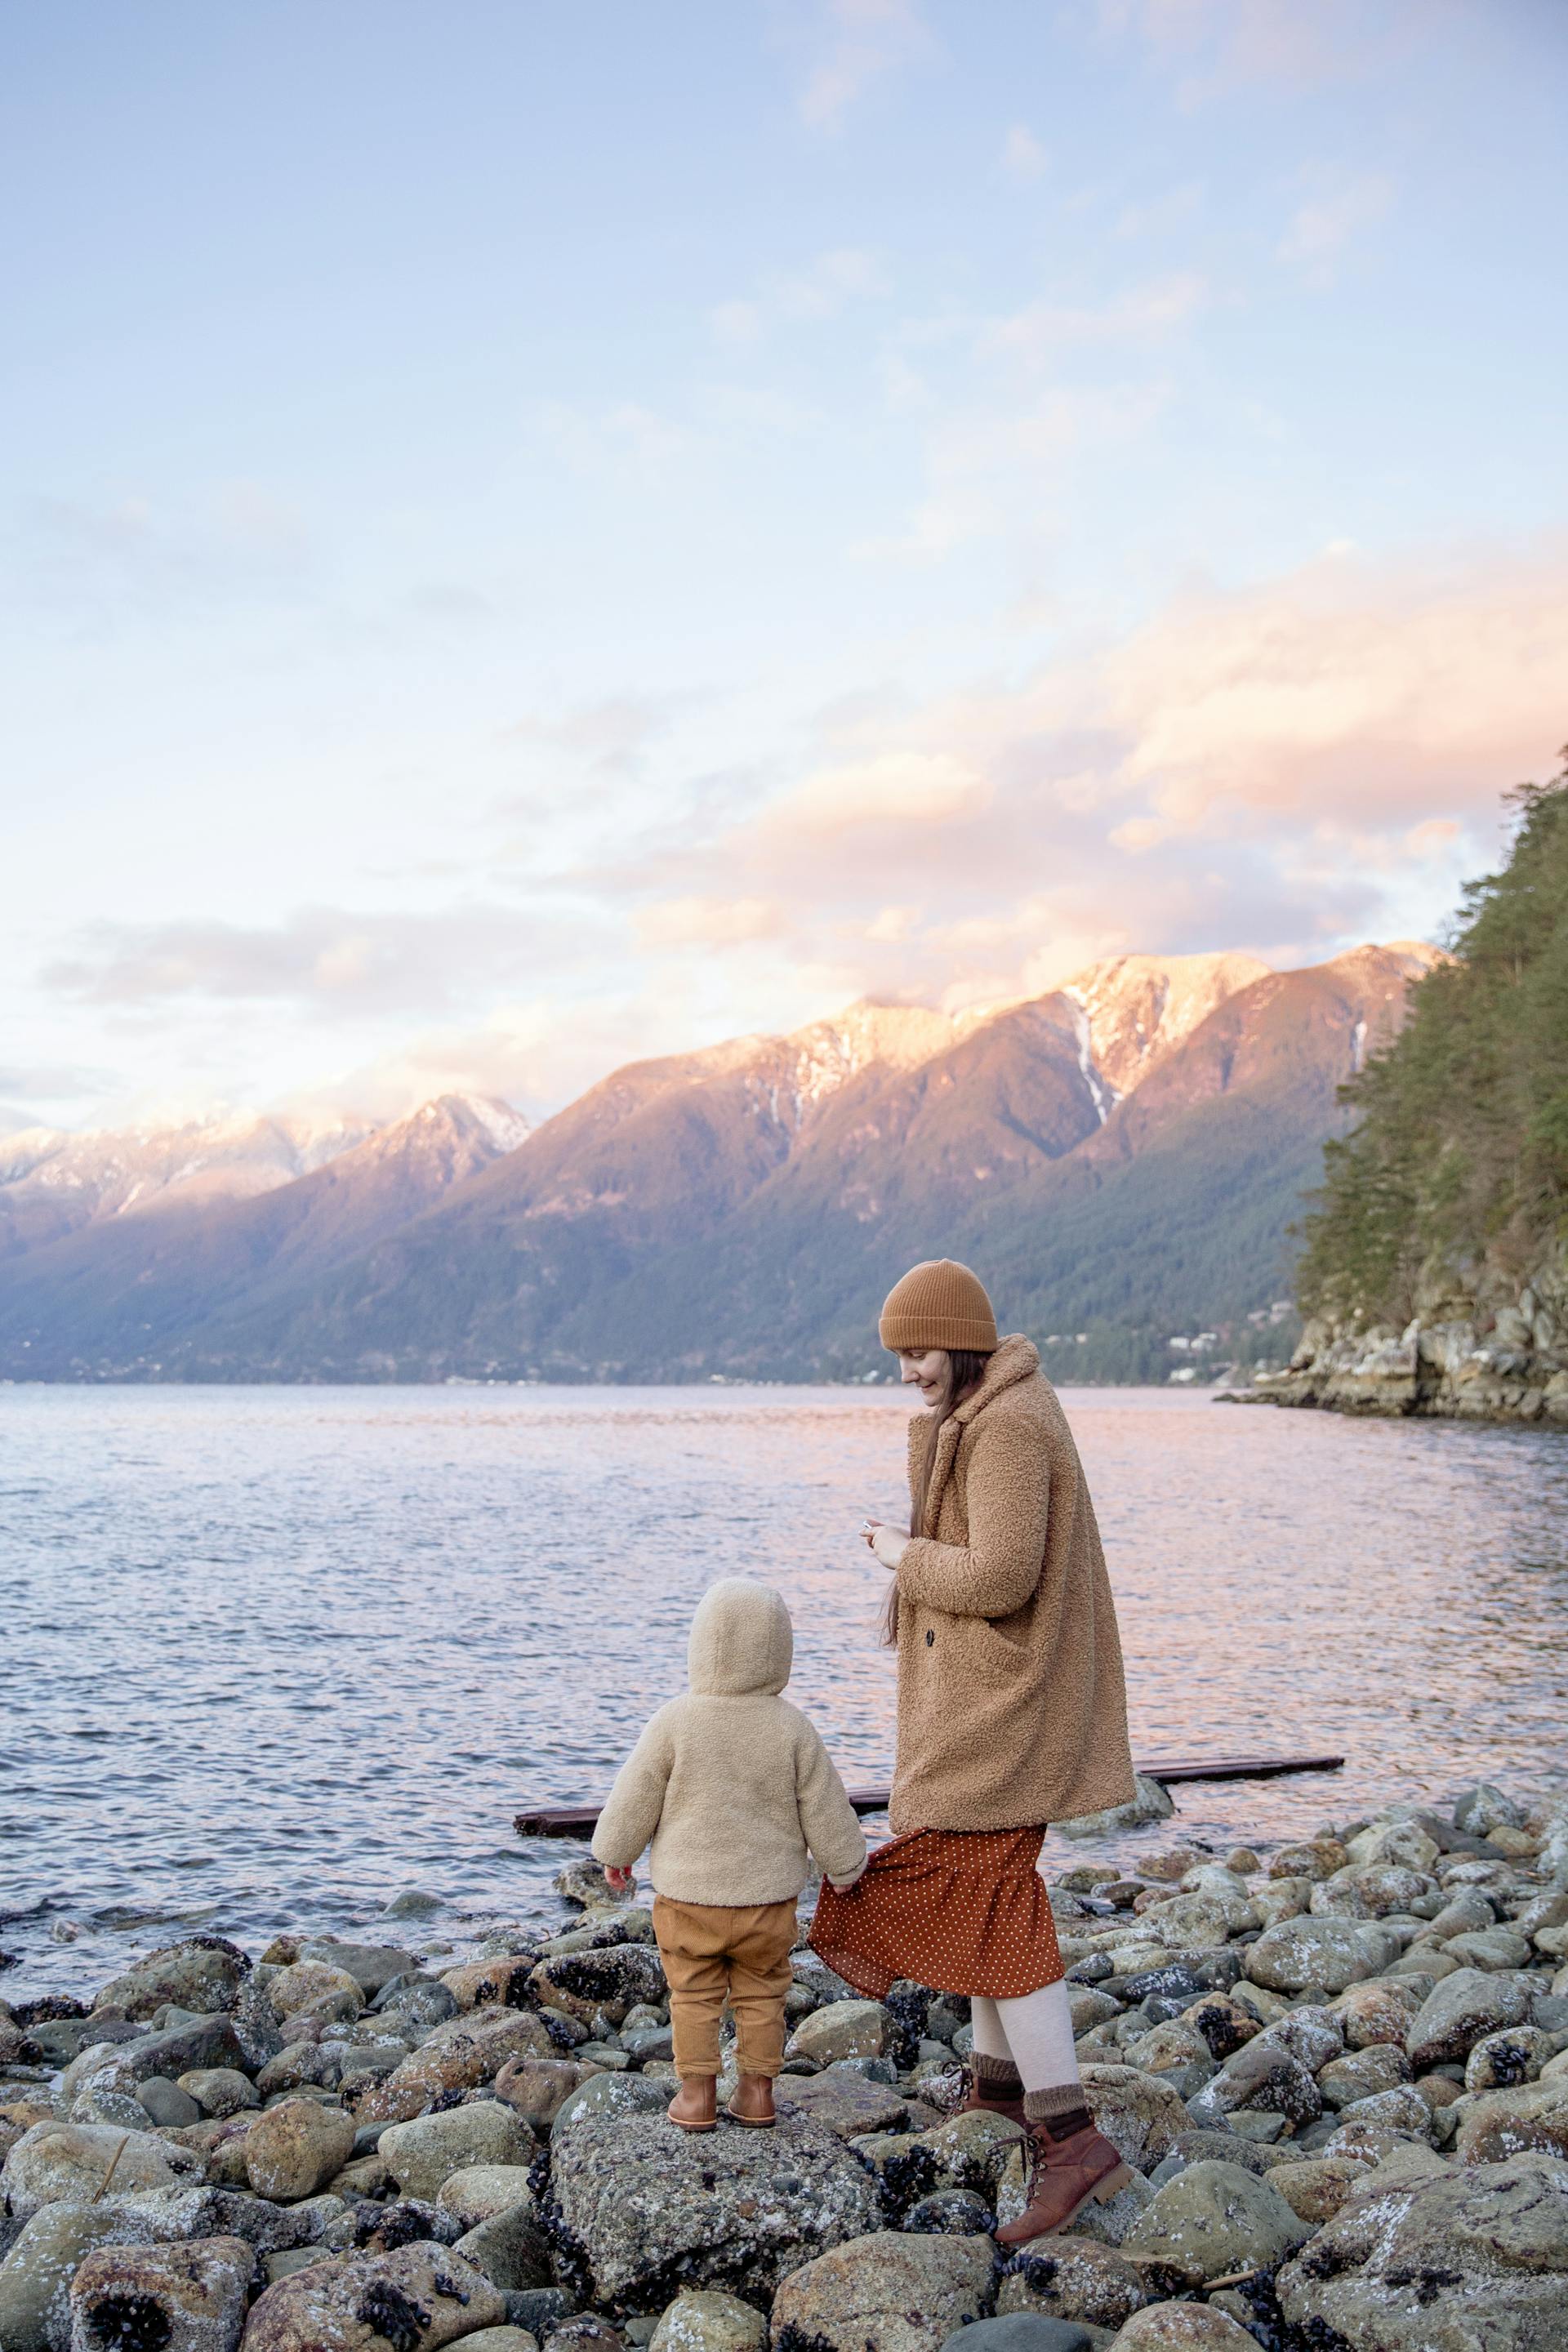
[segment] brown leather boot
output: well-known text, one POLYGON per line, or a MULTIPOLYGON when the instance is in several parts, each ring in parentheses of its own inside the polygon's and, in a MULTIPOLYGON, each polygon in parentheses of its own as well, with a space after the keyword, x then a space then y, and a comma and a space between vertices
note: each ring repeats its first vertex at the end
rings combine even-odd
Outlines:
POLYGON ((1028 2127, 1024 2106, 1025 2091, 1022 2080, 1015 2068, 978 2058, 967 2070, 968 2090, 958 2112, 984 2112, 1003 2116, 1026 2131, 1028 2127))
POLYGON ((759 2074, 742 2073, 739 2077, 736 2092, 727 2105, 726 2113, 740 2124, 754 2128, 772 2128, 776 2122, 772 2077, 759 2074))
POLYGON ((710 2074, 685 2078, 667 2109, 668 2118, 688 2132, 709 2132, 716 2129, 716 2079, 710 2074))
POLYGON ((1133 2175, 1112 2144, 1099 2132, 1081 2107, 1073 2116, 1054 2119, 1075 2126, 1064 2134, 1053 2129, 1053 2119, 1032 2123, 1029 2133, 1029 2171, 1026 2210, 1017 2220, 996 2230, 996 2242, 1014 2247, 1063 2229, 1089 2200, 1104 2202, 1131 2182, 1133 2175))

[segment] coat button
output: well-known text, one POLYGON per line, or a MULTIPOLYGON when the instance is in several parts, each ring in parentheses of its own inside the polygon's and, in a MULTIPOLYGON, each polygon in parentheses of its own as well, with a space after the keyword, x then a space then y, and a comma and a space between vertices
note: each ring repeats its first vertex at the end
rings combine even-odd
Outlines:
POLYGON ((928 1629, 925 1635, 926 1643, 928 1647, 934 1645, 934 1629, 928 1629))

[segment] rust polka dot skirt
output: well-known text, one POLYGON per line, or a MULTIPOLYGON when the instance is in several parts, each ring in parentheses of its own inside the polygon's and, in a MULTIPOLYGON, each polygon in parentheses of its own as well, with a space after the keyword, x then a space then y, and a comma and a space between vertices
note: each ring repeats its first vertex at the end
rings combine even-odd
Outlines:
POLYGON ((1044 1830, 1037 1827, 992 1832, 920 1831, 896 1838, 873 1852, 862 1877, 846 1892, 823 1884, 809 1938, 818 1955, 862 1995, 880 2000, 900 1977, 938 1990, 997 1999, 1019 1998, 1063 1978, 1064 1971, 1047 1891, 1036 1867, 1044 1830))

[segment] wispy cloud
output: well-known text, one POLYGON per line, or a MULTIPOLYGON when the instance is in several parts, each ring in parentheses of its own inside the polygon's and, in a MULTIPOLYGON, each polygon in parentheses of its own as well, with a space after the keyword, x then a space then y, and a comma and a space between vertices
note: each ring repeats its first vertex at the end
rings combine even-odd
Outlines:
POLYGON ((1009 127, 1003 142, 1000 160, 1002 172, 1009 178, 1020 183, 1031 183, 1042 178, 1048 166, 1047 150, 1025 124, 1016 123, 1009 127))
POLYGON ((567 752, 590 773, 600 777, 626 776, 639 769, 649 748, 669 729, 674 712, 671 700, 623 694, 571 709, 552 717, 531 715, 506 730, 502 741, 547 745, 567 752))
POLYGON ((914 0, 828 0, 821 14, 818 54, 798 101, 802 119, 817 129, 837 129, 856 103, 879 81, 913 64, 928 61, 936 46, 914 0))
MULTIPOLYGON (((1546 770, 1563 727, 1560 647, 1568 631, 1568 549, 1539 555, 1377 566, 1338 556, 1244 593, 1193 593, 1121 641, 1055 662, 1013 687, 983 686, 903 711, 847 709, 831 722, 821 761, 765 804, 684 854, 680 870, 713 903, 745 903, 763 894, 789 920, 770 940, 780 961, 852 971, 859 990, 952 1003, 1044 987, 1090 956, 1130 946, 1171 951, 1234 946, 1289 961, 1329 953, 1355 937, 1406 930, 1412 892, 1444 901, 1470 861, 1491 854, 1502 786, 1546 770)), ((657 857, 639 887, 658 890, 657 857)))
POLYGON ((997 348, 1039 361, 1073 347, 1129 345, 1157 341, 1184 326, 1208 305, 1212 293, 1203 275, 1188 269, 1124 289, 1099 303, 1077 305, 1041 300, 994 322, 987 336, 997 348))
POLYGON ((719 304, 710 315, 713 333, 730 346, 755 342, 773 328, 837 319, 849 305, 888 293, 888 279, 876 256, 866 248, 845 247, 824 251, 798 271, 766 276, 752 294, 719 304))
POLYGON ((428 913, 354 911, 307 907, 268 927, 195 920, 138 925, 105 922, 88 927, 72 953, 51 961, 39 975, 46 991, 68 999, 121 1011, 184 999, 291 1006, 340 1013, 424 1012, 474 993, 491 997, 524 974, 543 978, 564 945, 582 955, 593 939, 601 952, 609 918, 559 908, 547 918, 535 909, 475 902, 428 913))
POLYGON ((1177 95, 1193 105, 1250 84, 1275 84, 1296 91, 1313 91, 1364 74, 1417 39, 1430 37, 1440 19, 1457 16, 1465 0, 1097 0, 1100 30, 1114 38, 1134 40, 1158 67, 1178 73, 1177 95))
POLYGON ((1337 169, 1318 171, 1313 191, 1293 213, 1277 249, 1279 258, 1300 270, 1310 284, 1326 287, 1332 282, 1342 252, 1361 231, 1385 215, 1393 199, 1392 183, 1382 174, 1337 169))

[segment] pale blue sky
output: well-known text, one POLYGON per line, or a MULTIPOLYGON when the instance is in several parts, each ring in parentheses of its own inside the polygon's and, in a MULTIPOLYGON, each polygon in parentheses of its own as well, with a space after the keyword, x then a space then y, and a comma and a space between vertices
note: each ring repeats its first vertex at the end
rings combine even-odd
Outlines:
POLYGON ((1568 738, 1568 468, 1562 419, 1568 11, 1552 0, 776 0, 776 5, 148 5, 60 0, 0 27, 6 345, 0 463, 8 874, 0 1104, 16 1118, 95 1123, 172 1105, 331 1098, 391 1111, 447 1082, 500 1090, 537 1114, 631 1055, 812 1018, 864 992, 952 1003, 1043 986, 1098 953, 1238 946, 1286 961, 1433 928, 1496 841, 1497 796, 1568 738))

